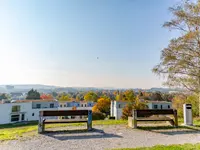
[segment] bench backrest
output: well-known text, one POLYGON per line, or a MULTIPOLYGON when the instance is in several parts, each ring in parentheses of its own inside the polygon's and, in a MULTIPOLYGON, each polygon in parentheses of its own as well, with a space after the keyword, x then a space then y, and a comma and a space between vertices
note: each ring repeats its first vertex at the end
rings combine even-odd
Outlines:
POLYGON ((177 112, 175 111, 177 110, 171 109, 146 109, 144 110, 135 110, 137 115, 137 117, 148 117, 152 115, 172 115, 177 112))
POLYGON ((87 113, 91 113, 91 110, 47 110, 43 111, 40 111, 40 116, 85 116, 89 114, 87 113))

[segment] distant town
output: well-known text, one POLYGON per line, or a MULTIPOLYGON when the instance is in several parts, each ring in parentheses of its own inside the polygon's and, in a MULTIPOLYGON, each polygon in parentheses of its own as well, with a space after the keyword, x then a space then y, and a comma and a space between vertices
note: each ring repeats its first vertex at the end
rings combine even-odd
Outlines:
MULTIPOLYGON (((0 96, 0 110, 5 113, 0 113, 1 120, 0 124, 14 123, 16 122, 33 121, 38 120, 39 115, 39 111, 48 109, 53 110, 78 110, 82 109, 89 110, 93 110, 93 119, 104 119, 107 117, 111 117, 117 120, 122 118, 126 119, 129 115, 125 113, 128 108, 128 104, 131 103, 135 104, 138 99, 140 104, 139 108, 158 109, 172 109, 172 100, 174 96, 183 91, 176 89, 159 88, 143 89, 128 89, 100 88, 86 87, 82 88, 68 87, 61 87, 41 85, 2 85, 0 87, 1 91, 0 96)), ((135 107, 139 107, 136 104, 135 107)))

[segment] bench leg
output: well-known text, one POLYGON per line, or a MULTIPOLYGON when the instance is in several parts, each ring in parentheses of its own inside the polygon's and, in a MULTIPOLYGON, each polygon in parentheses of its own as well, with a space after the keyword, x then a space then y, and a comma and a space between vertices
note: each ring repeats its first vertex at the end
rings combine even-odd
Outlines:
POLYGON ((39 123, 38 126, 38 133, 43 133, 45 128, 45 124, 41 123, 39 123))
POLYGON ((133 117, 133 128, 137 128, 137 111, 135 110, 134 109, 132 113, 133 117))
POLYGON ((137 120, 135 118, 133 121, 133 128, 137 128, 137 120))
POLYGON ((38 133, 43 133, 45 128, 44 120, 46 120, 41 117, 39 117, 38 129, 38 133))
POLYGON ((178 127, 178 121, 177 110, 174 110, 174 118, 175 122, 174 120, 175 127, 178 127))
POLYGON ((175 125, 174 121, 172 120, 168 122, 173 126, 175 125))
POLYGON ((88 116, 87 129, 88 131, 92 130, 92 111, 90 109, 88 112, 88 116))

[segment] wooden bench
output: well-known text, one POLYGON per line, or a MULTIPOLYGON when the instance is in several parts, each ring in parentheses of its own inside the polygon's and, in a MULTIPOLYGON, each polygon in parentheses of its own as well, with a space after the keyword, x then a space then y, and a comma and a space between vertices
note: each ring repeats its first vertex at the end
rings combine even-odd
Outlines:
POLYGON ((87 124, 87 129, 90 130, 92 129, 92 111, 90 110, 47 110, 43 111, 40 111, 39 116, 38 133, 40 133, 44 132, 45 128, 45 124, 49 124, 66 123, 79 123, 86 122, 87 124), (58 117, 61 116, 87 116, 87 118, 79 119, 47 119, 44 117, 58 117))
POLYGON ((128 126, 133 128, 137 128, 137 122, 140 121, 169 121, 171 125, 176 126, 174 127, 178 127, 178 123, 177 110, 169 109, 147 109, 143 110, 133 110, 132 115, 133 116, 128 117, 128 126), (171 118, 165 115, 171 115, 174 117, 172 118, 171 118), (152 115, 156 115, 154 116, 152 118, 152 115))

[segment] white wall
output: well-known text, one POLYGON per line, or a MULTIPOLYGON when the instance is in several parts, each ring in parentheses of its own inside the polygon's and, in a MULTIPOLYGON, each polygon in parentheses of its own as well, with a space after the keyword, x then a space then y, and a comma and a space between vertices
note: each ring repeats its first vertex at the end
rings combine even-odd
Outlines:
POLYGON ((29 115, 28 115, 27 111, 32 109, 32 104, 30 103, 7 103, 5 104, 0 104, 0 124, 4 124, 11 123, 11 116, 12 110, 12 106, 16 106, 16 105, 20 106, 20 112, 25 112, 25 120, 27 120, 29 115))

